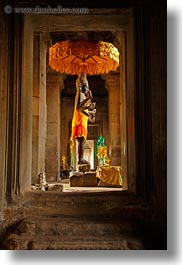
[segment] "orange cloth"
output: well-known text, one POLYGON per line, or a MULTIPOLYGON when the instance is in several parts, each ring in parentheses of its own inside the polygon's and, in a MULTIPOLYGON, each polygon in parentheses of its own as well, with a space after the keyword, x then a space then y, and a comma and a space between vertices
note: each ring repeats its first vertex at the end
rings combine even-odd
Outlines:
POLYGON ((87 129, 88 121, 88 117, 77 110, 75 108, 72 121, 72 133, 71 137, 73 140, 78 137, 84 137, 86 140, 87 136, 87 129))

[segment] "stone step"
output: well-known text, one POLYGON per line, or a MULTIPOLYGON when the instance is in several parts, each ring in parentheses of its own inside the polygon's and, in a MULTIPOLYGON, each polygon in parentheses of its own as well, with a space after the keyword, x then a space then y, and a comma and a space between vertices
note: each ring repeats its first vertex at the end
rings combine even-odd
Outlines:
POLYGON ((41 215, 50 216, 54 216, 65 215, 69 217, 73 216, 77 217, 106 216, 104 217, 110 216, 123 218, 127 218, 134 217, 138 218, 138 215, 143 215, 148 214, 148 210, 143 202, 133 194, 129 194, 123 191, 99 192, 85 193, 79 192, 57 192, 35 191, 30 191, 25 194, 25 206, 31 214, 37 216, 41 215))
POLYGON ((111 236, 115 234, 119 235, 124 232, 134 232, 136 229, 136 224, 129 222, 124 222, 117 220, 93 220, 95 221, 87 220, 78 220, 66 218, 62 219, 58 218, 41 218, 39 219, 25 219, 20 222, 16 227, 15 231, 13 233, 24 235, 26 234, 29 235, 52 235, 50 236, 57 235, 83 235, 87 234, 92 235, 109 235, 111 236))
POLYGON ((143 242, 140 234, 136 237, 136 231, 140 231, 141 224, 140 219, 148 218, 150 212, 143 202, 138 199, 134 194, 130 194, 123 192, 102 192, 102 194, 97 192, 87 193, 76 193, 36 191, 30 191, 25 194, 23 202, 22 215, 23 218, 17 223, 10 226, 3 237, 2 244, 2 249, 53 249, 57 250, 62 249, 144 249, 143 242))
POLYGON ((93 236, 85 235, 84 238, 81 234, 81 238, 79 235, 75 236, 67 236, 63 235, 59 236, 43 236, 37 235, 37 237, 31 236, 32 235, 26 236, 20 236, 15 234, 11 234, 4 243, 4 249, 13 250, 143 250, 144 246, 142 241, 143 240, 139 238, 130 234, 114 235, 112 237, 108 236, 97 236, 99 235, 93 236))

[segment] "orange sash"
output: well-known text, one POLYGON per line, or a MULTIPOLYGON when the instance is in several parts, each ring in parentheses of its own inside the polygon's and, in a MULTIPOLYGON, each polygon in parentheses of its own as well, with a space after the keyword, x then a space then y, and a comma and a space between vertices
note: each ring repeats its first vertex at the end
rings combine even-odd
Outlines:
POLYGON ((86 140, 87 136, 87 131, 88 117, 77 110, 75 108, 72 121, 72 133, 71 137, 74 141, 74 139, 80 137, 84 137, 86 140))

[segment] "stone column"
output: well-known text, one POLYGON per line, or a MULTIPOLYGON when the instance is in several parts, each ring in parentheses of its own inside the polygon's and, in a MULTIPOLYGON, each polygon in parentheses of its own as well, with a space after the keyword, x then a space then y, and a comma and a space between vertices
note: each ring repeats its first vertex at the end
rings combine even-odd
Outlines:
MULTIPOLYGON (((167 47, 171 48, 178 47, 178 44, 174 45, 174 39, 177 38, 177 33, 175 30, 175 23, 169 23, 171 27, 170 32, 173 32, 169 39, 168 46, 167 45, 167 31, 165 30, 167 21, 166 11, 164 8, 163 12, 156 11, 150 18, 150 26, 151 64, 150 68, 151 72, 151 111, 152 127, 151 125, 152 135, 151 143, 152 145, 152 172, 153 174, 152 179, 155 195, 153 195, 153 199, 155 202, 159 216, 166 219, 167 211, 167 184, 169 189, 173 189, 175 180, 173 178, 175 170, 175 162, 171 163, 172 167, 167 168, 167 160, 171 160, 176 151, 175 138, 178 134, 178 132, 174 132, 174 128, 177 128, 178 119, 174 110, 178 108, 171 109, 179 102, 177 98, 178 92, 175 93, 172 88, 175 82, 175 73, 171 79, 169 80, 168 87, 172 89, 167 90, 167 60, 168 58, 170 63, 169 70, 174 71, 172 66, 176 64, 178 54, 171 52, 167 58, 167 47), (169 120, 171 120, 169 128, 167 125, 167 113, 170 113, 169 120), (169 110, 167 107, 167 96, 173 104, 169 104, 169 110), (167 142, 167 136, 172 140, 167 142), (167 154, 167 149, 170 152, 167 154)), ((171 15, 171 21, 174 19, 171 15)))
POLYGON ((126 119, 126 68, 125 70, 126 64, 126 60, 125 56, 126 56, 125 52, 126 52, 124 43, 125 44, 124 39, 125 41, 125 36, 126 35, 122 34, 122 48, 120 52, 120 99, 120 123, 121 147, 121 158, 122 178, 122 188, 125 190, 129 189, 128 188, 128 161, 127 156, 128 158, 128 153, 127 146, 128 146, 127 142, 127 138, 126 119))
POLYGON ((45 168, 47 176, 47 180, 50 181, 57 181, 57 180, 60 175, 60 87, 62 83, 62 77, 60 74, 53 72, 49 72, 47 76, 47 127, 46 148, 46 163, 45 168))
POLYGON ((7 118, 8 88, 8 82, 7 78, 8 74, 8 67, 4 67, 8 65, 8 29, 7 31, 8 23, 8 19, 7 15, 2 11, 4 10, 0 10, 0 20, 1 28, 0 49, 0 70, 1 68, 0 75, 0 125, 0 137, 1 141, 0 156, 0 183, 1 181, 0 190, 0 211, 3 204, 4 198, 5 189, 6 167, 6 148, 7 126, 6 122, 7 118))
POLYGON ((40 172, 45 171, 45 148, 46 134, 47 118, 46 111, 47 113, 46 98, 46 45, 41 34, 34 34, 34 55, 33 62, 34 66, 33 73, 33 98, 32 115, 33 113, 32 120, 32 183, 36 183, 37 179, 37 176, 40 172))
MULTIPOLYGON (((126 36, 127 38, 126 32, 118 32, 116 42, 117 40, 117 48, 119 49, 120 55, 120 69, 119 67, 120 73, 120 127, 121 147, 121 158, 122 178, 122 187, 125 191, 129 188, 128 181, 128 154, 129 156, 128 149, 129 144, 127 141, 127 122, 125 121, 129 121, 128 124, 130 128, 130 134, 129 136, 131 141, 131 119, 129 115, 127 118, 127 113, 126 106, 128 106, 126 102, 128 99, 129 101, 131 95, 127 93, 127 99, 126 96, 126 83, 129 84, 126 81, 126 55, 127 57, 126 50, 126 36)), ((132 81, 132 76, 130 73, 130 78, 132 81)), ((127 92, 129 90, 127 85, 127 92)))
POLYGON ((120 76, 117 74, 109 74, 106 79, 107 89, 108 87, 109 93, 109 101, 108 99, 109 107, 108 105, 109 111, 109 133, 110 137, 109 144, 109 155, 111 159, 111 164, 113 165, 117 165, 117 166, 121 165, 121 146, 120 125, 120 76))
POLYGON ((25 16, 24 21, 23 29, 22 46, 23 47, 22 52, 22 80, 21 103, 21 117, 20 140, 20 181, 21 193, 28 189, 30 189, 31 180, 32 160, 32 102, 33 80, 33 33, 31 23, 29 17, 25 16))

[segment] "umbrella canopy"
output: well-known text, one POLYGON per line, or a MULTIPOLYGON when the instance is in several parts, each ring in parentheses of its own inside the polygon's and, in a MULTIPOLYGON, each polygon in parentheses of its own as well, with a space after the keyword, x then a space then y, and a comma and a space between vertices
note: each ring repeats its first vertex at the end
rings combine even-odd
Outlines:
POLYGON ((96 75, 108 73, 110 71, 114 71, 118 68, 119 64, 119 53, 117 48, 113 44, 106 42, 101 41, 99 42, 83 40, 78 40, 74 41, 66 40, 68 41, 56 42, 53 46, 49 48, 49 64, 52 69, 59 72, 73 75, 77 74, 77 76, 80 72, 84 72, 90 75, 96 75))

